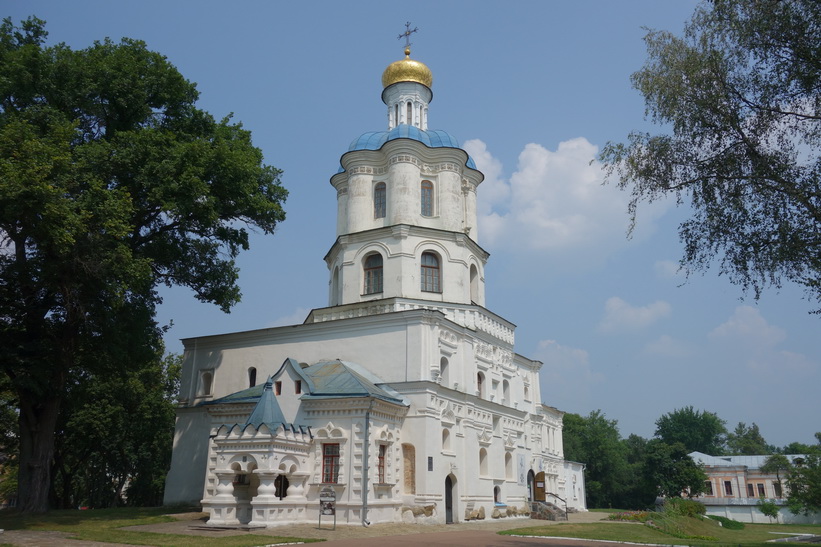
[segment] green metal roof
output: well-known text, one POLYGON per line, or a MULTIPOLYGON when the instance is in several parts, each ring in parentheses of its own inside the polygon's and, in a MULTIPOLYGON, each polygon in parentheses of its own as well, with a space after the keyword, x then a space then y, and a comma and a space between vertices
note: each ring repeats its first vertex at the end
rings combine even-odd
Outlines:
POLYGON ((374 397, 388 401, 402 403, 401 398, 393 395, 373 382, 376 377, 367 373, 357 365, 339 360, 313 364, 302 371, 313 380, 314 388, 309 394, 310 398, 374 397))
POLYGON ((254 410, 246 421, 246 424, 251 424, 258 428, 264 423, 273 431, 280 423, 287 427, 284 416, 277 401, 272 389, 272 379, 269 377, 263 387, 262 393, 254 410))

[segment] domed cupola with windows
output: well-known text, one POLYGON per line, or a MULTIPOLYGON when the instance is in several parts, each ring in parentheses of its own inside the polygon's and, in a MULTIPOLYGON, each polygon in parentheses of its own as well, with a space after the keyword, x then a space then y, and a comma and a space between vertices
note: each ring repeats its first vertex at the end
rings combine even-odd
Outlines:
POLYGON ((460 146, 458 140, 445 131, 428 129, 428 111, 432 96, 433 75, 424 63, 410 58, 409 36, 416 31, 408 26, 400 38, 405 38, 404 58, 389 64, 382 74, 382 100, 387 105, 388 130, 365 132, 352 141, 340 160, 340 168, 330 181, 338 193, 337 239, 325 258, 331 274, 329 303, 332 307, 395 298, 484 306, 484 269, 488 255, 478 244, 476 202, 476 191, 483 178, 472 159, 460 146))

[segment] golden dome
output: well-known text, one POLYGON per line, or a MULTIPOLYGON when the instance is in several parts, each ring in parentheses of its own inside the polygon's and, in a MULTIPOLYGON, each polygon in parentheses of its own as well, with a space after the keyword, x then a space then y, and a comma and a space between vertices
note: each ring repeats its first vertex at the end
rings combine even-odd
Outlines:
POLYGON ((382 77, 382 84, 384 89, 395 83, 404 81, 411 82, 417 82, 431 89, 433 77, 430 69, 423 63, 410 59, 410 49, 406 47, 405 52, 406 58, 392 63, 384 71, 382 77))

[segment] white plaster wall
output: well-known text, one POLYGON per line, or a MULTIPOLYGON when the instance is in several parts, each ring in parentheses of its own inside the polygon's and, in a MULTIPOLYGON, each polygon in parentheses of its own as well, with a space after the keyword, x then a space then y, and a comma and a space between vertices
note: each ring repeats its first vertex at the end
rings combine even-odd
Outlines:
MULTIPOLYGON (((770 523, 769 518, 762 514, 758 509, 756 505, 725 505, 721 506, 713 505, 706 505, 708 515, 722 516, 739 522, 750 523, 766 524, 770 523)), ((785 507, 780 507, 779 510, 778 522, 786 524, 821 524, 821 514, 817 513, 806 516, 802 515, 795 515, 785 507)))
POLYGON ((210 424, 207 414, 200 409, 190 408, 182 408, 177 411, 171 466, 166 481, 163 504, 181 504, 198 505, 201 499, 207 464, 210 424))
POLYGON ((340 267, 342 287, 341 292, 343 304, 364 301, 398 297, 467 304, 471 304, 470 283, 470 266, 476 265, 479 276, 478 305, 484 303, 484 256, 477 256, 478 248, 459 242, 449 233, 447 238, 431 230, 421 230, 405 226, 396 226, 365 235, 369 237, 343 237, 338 254, 334 252, 334 259, 329 267, 332 276, 334 267, 340 267), (383 256, 383 292, 374 294, 364 294, 364 262, 367 256, 377 251, 383 256), (425 252, 433 252, 439 257, 441 292, 426 292, 421 290, 421 255, 425 252))

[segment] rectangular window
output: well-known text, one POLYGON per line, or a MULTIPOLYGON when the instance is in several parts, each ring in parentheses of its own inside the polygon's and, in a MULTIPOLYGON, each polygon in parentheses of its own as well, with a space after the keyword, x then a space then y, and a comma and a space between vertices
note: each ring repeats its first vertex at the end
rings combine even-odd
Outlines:
POLYGON ((728 496, 733 496, 732 484, 731 481, 724 481, 724 487, 725 495, 728 496))
POLYGON ((707 480, 709 481, 705 481, 705 495, 712 496, 713 494, 712 481, 707 480))
POLYGON ((429 181, 422 181, 421 186, 421 215, 428 217, 433 216, 433 184, 429 181))
POLYGON ((765 487, 763 483, 759 483, 757 484, 758 496, 764 498, 765 496, 765 487))
POLYGON ((782 492, 780 483, 776 482, 773 483, 773 484, 775 495, 778 499, 782 497, 782 492))
POLYGON ((374 215, 376 219, 385 218, 386 214, 386 187, 385 183, 379 183, 375 186, 374 193, 374 215))
POLYGON ((378 445, 379 450, 378 459, 378 483, 383 484, 386 482, 385 477, 385 465, 386 449, 386 445, 382 444, 378 445))
POLYGON ((339 459, 339 444, 323 444, 323 460, 322 483, 338 483, 339 459))
POLYGON ((364 290, 364 294, 371 294, 383 292, 383 260, 381 254, 373 254, 368 256, 364 265, 364 275, 365 279, 364 290))
POLYGON ((281 395, 282 382, 280 381, 276 381, 275 384, 275 395, 281 395))
POLYGON ((749 483, 747 485, 747 493, 749 498, 755 497, 754 486, 753 484, 749 483))
POLYGON ((301 380, 296 380, 294 385, 295 393, 296 394, 301 394, 301 380))

